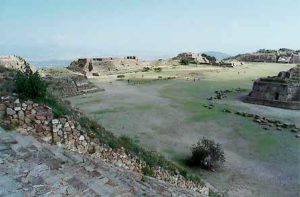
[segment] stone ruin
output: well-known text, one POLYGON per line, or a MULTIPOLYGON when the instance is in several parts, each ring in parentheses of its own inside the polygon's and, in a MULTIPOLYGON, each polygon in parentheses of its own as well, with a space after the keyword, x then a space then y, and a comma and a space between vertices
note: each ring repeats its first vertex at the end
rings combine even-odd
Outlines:
MULTIPOLYGON (((4 96, 0 98, 0 120, 7 126, 14 126, 17 131, 24 135, 32 135, 44 142, 62 147, 67 150, 73 151, 84 155, 90 159, 100 160, 112 165, 132 171, 136 173, 142 173, 145 167, 145 163, 141 161, 135 156, 130 154, 123 148, 113 149, 103 143, 96 137, 96 133, 93 132, 81 127, 80 123, 76 119, 75 115, 55 117, 51 108, 43 104, 34 103, 33 101, 20 101, 18 98, 10 96, 4 96)), ((181 175, 177 174, 171 174, 159 166, 154 169, 154 177, 162 181, 165 181, 180 188, 193 190, 202 196, 208 196, 209 190, 207 186, 188 180, 181 175)), ((100 128, 101 132, 105 132, 105 128, 100 128)))
POLYGON ((203 53, 183 52, 185 53, 180 53, 175 57, 171 59, 174 60, 179 61, 186 60, 189 62, 193 62, 197 64, 205 64, 217 66, 227 67, 234 68, 232 67, 237 67, 243 65, 243 62, 237 60, 215 61, 208 58, 214 58, 211 56, 209 56, 203 53))
POLYGON ((82 94, 95 92, 104 90, 102 89, 101 89, 88 80, 85 76, 81 75, 69 75, 71 76, 57 77, 47 76, 44 78, 48 85, 48 91, 57 96, 62 97, 74 96, 82 94))
POLYGON ((254 83, 252 90, 244 101, 251 103, 271 106, 275 107, 291 109, 300 110, 300 65, 298 65, 285 72, 285 71, 280 72, 277 76, 257 79, 254 83))
POLYGON ((87 76, 98 76, 102 73, 106 72, 110 72, 121 71, 127 69, 135 69, 139 68, 142 69, 143 67, 148 65, 148 63, 139 59, 135 56, 127 56, 123 58, 113 57, 107 57, 85 58, 80 58, 72 62, 67 68, 72 71, 79 72, 87 76))
POLYGON ((185 53, 180 53, 175 57, 171 59, 173 60, 177 60, 179 61, 184 60, 188 60, 189 62, 193 62, 201 64, 209 64, 211 63, 203 54, 199 53, 187 52, 183 52, 185 53))
POLYGON ((249 62, 259 62, 278 63, 300 63, 300 50, 295 50, 283 48, 282 48, 278 50, 273 50, 261 49, 256 52, 252 53, 240 54, 234 57, 228 58, 229 59, 235 59, 240 61, 249 62))
MULTIPOLYGON (((24 71, 25 69, 25 64, 28 63, 26 60, 18 56, 0 56, 0 66, 2 66, 8 69, 19 70, 24 71)), ((33 65, 29 64, 30 68, 34 71, 36 70, 33 65)))
POLYGON ((221 61, 216 64, 219 66, 232 68, 237 67, 244 65, 244 63, 237 60, 234 60, 230 61, 221 61))

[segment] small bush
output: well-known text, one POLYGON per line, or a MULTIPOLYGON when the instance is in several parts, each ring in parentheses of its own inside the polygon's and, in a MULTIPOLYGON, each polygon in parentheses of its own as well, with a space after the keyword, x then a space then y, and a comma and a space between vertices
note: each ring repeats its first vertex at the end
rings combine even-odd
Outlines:
POLYGON ((181 59, 179 63, 182 65, 188 65, 189 63, 188 59, 181 59))
POLYGON ((125 78, 125 75, 121 74, 123 75, 117 75, 117 78, 125 78))
POLYGON ((37 71, 33 73, 29 66, 29 64, 25 62, 25 72, 18 71, 16 78, 16 90, 20 97, 23 98, 28 99, 26 98, 33 99, 44 98, 46 94, 47 90, 46 84, 42 79, 37 71))
POLYGON ((147 72, 151 69, 149 67, 143 67, 142 72, 147 72))
POLYGON ((142 169, 142 173, 147 176, 152 176, 152 178, 155 174, 152 168, 147 165, 142 169))
POLYGON ((49 93, 48 93, 42 98, 38 98, 34 99, 35 101, 39 103, 43 103, 52 108, 54 116, 55 117, 60 117, 64 115, 71 115, 72 113, 72 111, 70 109, 70 104, 68 104, 64 101, 54 96, 49 93))
POLYGON ((155 70, 153 71, 157 72, 161 72, 162 70, 162 68, 158 67, 153 69, 155 70))
POLYGON ((192 150, 192 156, 190 159, 190 164, 194 166, 198 166, 203 168, 212 170, 212 169, 221 165, 225 162, 225 159, 224 152, 220 144, 215 143, 213 140, 208 140, 210 139, 203 138, 203 139, 198 141, 197 144, 193 145, 192 150))

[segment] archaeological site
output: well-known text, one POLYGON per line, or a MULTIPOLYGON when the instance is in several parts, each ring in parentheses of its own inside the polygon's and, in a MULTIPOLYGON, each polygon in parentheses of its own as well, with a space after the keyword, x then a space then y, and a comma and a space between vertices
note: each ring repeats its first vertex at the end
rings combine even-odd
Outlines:
POLYGON ((258 104, 266 105, 283 108, 294 109, 299 110, 300 108, 300 65, 298 65, 287 71, 282 71, 276 76, 258 79, 254 82, 252 90, 246 99, 247 102, 258 104))
POLYGON ((153 1, 131 0, 47 0, 1 0, 0 7, 0 145, 0 197, 300 197, 300 24, 300 0, 275 1, 271 0, 234 1, 226 0, 211 1, 199 0, 172 1, 168 0, 153 1))

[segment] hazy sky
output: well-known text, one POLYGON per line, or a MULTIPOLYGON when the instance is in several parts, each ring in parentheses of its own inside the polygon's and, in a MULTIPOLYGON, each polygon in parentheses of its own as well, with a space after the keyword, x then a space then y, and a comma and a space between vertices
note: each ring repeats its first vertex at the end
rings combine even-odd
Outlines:
POLYGON ((65 59, 83 56, 95 56, 110 55, 114 56, 131 54, 149 58, 170 56, 183 51, 219 51, 232 54, 256 50, 260 48, 278 48, 282 47, 300 49, 300 0, 0 0, 0 55, 14 54, 33 59, 65 59))

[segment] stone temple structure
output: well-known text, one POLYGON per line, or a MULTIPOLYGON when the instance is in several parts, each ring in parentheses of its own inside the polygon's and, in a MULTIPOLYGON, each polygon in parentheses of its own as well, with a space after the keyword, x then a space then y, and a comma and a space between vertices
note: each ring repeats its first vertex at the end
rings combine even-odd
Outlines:
POLYGON ((285 71, 280 72, 277 76, 257 79, 254 83, 252 91, 249 94, 245 100, 247 102, 277 107, 284 108, 300 110, 300 65, 298 65, 285 72, 285 71))
POLYGON ((116 72, 124 70, 136 70, 141 69, 149 64, 147 61, 144 61, 140 59, 135 56, 127 56, 125 57, 104 57, 84 58, 80 58, 72 62, 67 68, 75 72, 79 72, 87 76, 99 76, 99 74, 105 73, 116 72))

